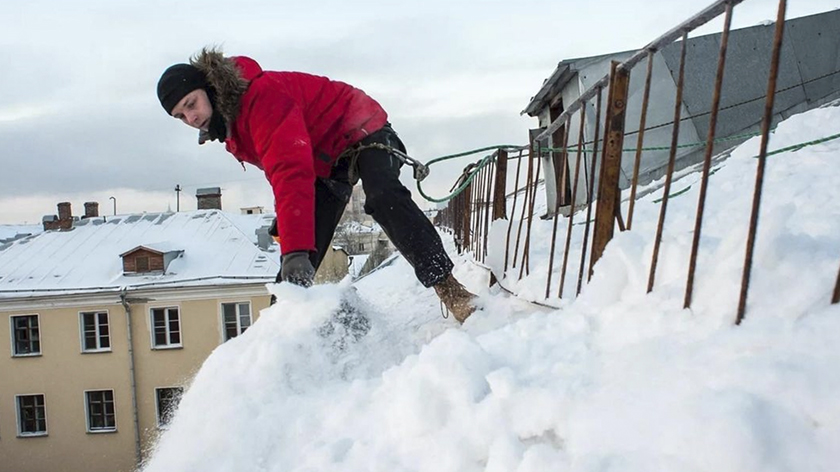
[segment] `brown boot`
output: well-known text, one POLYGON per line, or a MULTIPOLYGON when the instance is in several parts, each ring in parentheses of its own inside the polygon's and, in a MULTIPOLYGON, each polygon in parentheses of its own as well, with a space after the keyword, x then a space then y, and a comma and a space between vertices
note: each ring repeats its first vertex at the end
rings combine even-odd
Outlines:
POLYGON ((456 320, 462 323, 475 311, 473 300, 476 296, 468 291, 456 280, 452 274, 448 274, 447 278, 435 285, 434 288, 438 296, 448 310, 452 313, 456 320))

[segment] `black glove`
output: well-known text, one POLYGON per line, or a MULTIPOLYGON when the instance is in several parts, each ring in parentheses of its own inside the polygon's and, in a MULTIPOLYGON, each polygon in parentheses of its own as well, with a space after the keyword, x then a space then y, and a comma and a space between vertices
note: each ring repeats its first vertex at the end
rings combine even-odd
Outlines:
POLYGON ((310 261, 308 252, 303 251, 289 253, 282 256, 281 267, 281 277, 282 281, 292 283, 304 287, 309 287, 313 284, 313 280, 315 273, 315 269, 310 261))

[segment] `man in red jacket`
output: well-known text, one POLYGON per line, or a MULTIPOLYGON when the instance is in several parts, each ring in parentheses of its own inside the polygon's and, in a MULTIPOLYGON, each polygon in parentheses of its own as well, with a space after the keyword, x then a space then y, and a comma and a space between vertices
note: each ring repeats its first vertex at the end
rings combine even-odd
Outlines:
POLYGON ((159 80, 157 91, 161 104, 170 115, 199 131, 199 144, 214 140, 221 141, 240 163, 249 163, 263 170, 274 192, 276 209, 276 227, 282 251, 281 270, 276 280, 309 286, 328 248, 356 181, 360 179, 366 196, 365 211, 379 223, 392 242, 413 267, 418 280, 426 287, 433 287, 441 300, 458 321, 462 322, 474 311, 473 296, 451 274, 453 264, 443 248, 440 237, 398 178, 402 163, 387 148, 406 151, 402 143, 387 121, 387 114, 377 102, 362 91, 347 84, 326 78, 298 72, 265 71, 253 60, 244 56, 227 58, 216 49, 204 49, 187 64, 176 64, 167 69, 159 80), (385 145, 387 149, 365 147, 371 144, 385 145))

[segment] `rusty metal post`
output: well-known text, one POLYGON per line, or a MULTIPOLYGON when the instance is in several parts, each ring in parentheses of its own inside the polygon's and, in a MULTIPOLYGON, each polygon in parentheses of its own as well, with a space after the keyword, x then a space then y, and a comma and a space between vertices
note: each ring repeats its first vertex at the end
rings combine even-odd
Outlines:
POLYGON ((481 200, 483 193, 483 179, 485 168, 483 167, 477 172, 475 181, 476 185, 476 190, 473 195, 474 208, 473 235, 473 256, 477 261, 479 251, 481 238, 480 231, 482 212, 481 200))
MULTIPOLYGON (((561 202, 558 192, 558 196, 555 200, 555 206, 553 210, 553 226, 550 249, 548 271, 544 298, 549 298, 553 269, 555 255, 556 239, 560 210, 561 202)), ((571 115, 569 115, 563 127, 558 129, 562 134, 561 144, 562 146, 560 163, 563 167, 567 168, 568 152, 568 131, 570 128, 571 115)), ((563 179, 566 179, 564 174, 563 179)))
POLYGON ((495 160, 492 160, 487 168, 486 179, 487 181, 485 199, 484 217, 483 238, 483 246, 481 254, 481 261, 485 263, 488 246, 489 224, 491 217, 491 199, 493 195, 492 191, 493 183, 493 178, 495 174, 495 160))
POLYGON ((618 63, 613 60, 611 70, 610 89, 607 114, 605 146, 596 212, 595 226, 590 264, 590 273, 614 234, 615 220, 622 152, 625 123, 626 105, 629 92, 629 71, 617 67, 618 63))
POLYGON ((570 205, 570 211, 568 219, 567 233, 566 237, 564 255, 561 273, 561 278, 557 297, 562 298, 563 291, 568 263, 568 259, 570 248, 570 243, 574 219, 576 200, 582 155, 584 140, 585 114, 586 108, 584 105, 580 110, 580 119, 578 145, 576 160, 576 166, 574 174, 574 180, 572 186, 572 191, 570 205))
POLYGON ((498 153, 495 176, 495 184, 493 202, 493 220, 504 219, 507 217, 506 210, 506 185, 507 173, 508 151, 500 149, 498 153))
MULTIPOLYGON (((493 202, 493 221, 506 218, 506 187, 508 154, 506 150, 500 149, 497 152, 497 158, 494 179, 495 180, 493 202)), ((491 270, 489 286, 495 285, 497 281, 496 275, 491 270)), ((505 243, 506 259, 507 261, 507 249, 508 241, 506 238, 505 243)))
POLYGON ((464 231, 463 219, 464 217, 464 203, 465 195, 463 191, 458 195, 457 202, 455 208, 454 206, 455 211, 453 213, 453 226, 456 228, 458 233, 461 240, 461 247, 460 252, 463 252, 466 248, 464 241, 465 236, 464 231))
POLYGON ((458 228, 458 231, 461 236, 461 252, 467 251, 468 245, 466 228, 464 222, 468 196, 468 189, 464 189, 459 196, 457 211, 457 217, 454 223, 458 228))
POLYGON ((577 288, 576 294, 580 293, 582 286, 590 229, 590 225, 594 188, 596 181, 595 173, 596 171, 600 128, 600 124, 602 101, 602 89, 599 87, 597 91, 596 110, 595 127, 593 143, 592 160, 589 173, 591 178, 588 182, 587 197, 587 210, 585 228, 582 247, 577 288))
MULTIPOLYGON (((528 167, 526 181, 524 188, 524 198, 522 211, 518 229, 517 238, 514 254, 513 266, 515 269, 519 251, 519 250, 522 231, 526 213, 529 206, 531 192, 530 187, 533 175, 534 147, 532 141, 529 146, 528 157, 528 167)), ((524 265, 524 248, 521 264, 524 265)))
MULTIPOLYGON (((559 171, 559 178, 557 175, 558 173, 556 168, 554 174, 556 192, 556 204, 553 210, 556 214, 565 202, 566 191, 567 189, 566 182, 568 178, 568 141, 569 143, 568 132, 571 119, 571 115, 569 115, 566 121, 563 142, 562 161, 561 168, 559 171)), ((548 175, 545 178, 547 186, 548 175)))
POLYGON ((474 217, 472 223, 472 247, 473 257, 476 257, 480 243, 480 238, 479 229, 481 217, 481 204, 480 200, 483 193, 483 181, 482 179, 485 168, 481 167, 476 173, 475 179, 472 181, 475 185, 475 192, 473 192, 473 207, 474 217))
MULTIPOLYGON (((523 157, 523 151, 520 150, 517 162, 517 166, 515 176, 515 181, 513 195, 513 199, 511 211, 511 217, 509 221, 506 239, 505 269, 505 277, 509 266, 510 240, 516 208, 516 204, 519 191, 518 185, 519 181, 521 164, 523 157)), ((515 268, 515 258, 513 267, 515 268)))
POLYGON ((456 243, 456 250, 460 255, 461 251, 462 237, 460 233, 460 225, 456 224, 458 214, 457 211, 457 205, 460 200, 461 196, 460 194, 448 201, 446 209, 446 219, 447 223, 451 229, 456 243))
POLYGON ((655 52, 649 50, 646 75, 639 128, 632 181, 627 222, 627 230, 632 229, 632 221, 634 212, 642 152, 650 94, 653 64, 654 60, 655 52))
POLYGON ((690 308, 692 299, 697 257, 701 235, 708 183, 716 131, 716 127, 720 103, 722 84, 724 76, 725 64, 733 6, 727 3, 723 28, 713 95, 708 134, 706 144, 695 224, 684 301, 684 308, 690 308))
POLYGON ((647 289, 648 294, 652 291, 655 281, 655 277, 658 260, 659 252, 669 198, 670 189, 674 171, 679 134, 681 110, 683 105, 682 101, 682 97, 684 85, 685 67, 686 50, 688 39, 688 32, 683 32, 678 80, 676 93, 674 119, 669 160, 663 194, 657 230, 656 234, 650 271, 647 289))
POLYGON ((762 129, 754 195, 748 237, 739 303, 736 320, 736 326, 741 323, 745 314, 752 263, 761 199, 766 162, 766 158, 770 129, 772 122, 775 94, 783 37, 786 8, 786 0, 779 0, 779 4, 775 29, 775 34, 768 81, 767 94, 762 125, 762 129))
MULTIPOLYGON (((522 269, 525 269, 525 275, 530 275, 530 247, 531 231, 533 222, 535 202, 539 179, 541 164, 541 159, 538 158, 536 169, 533 181, 532 191, 526 235, 523 252, 523 264, 520 268, 520 280, 522 277, 522 269)), ((538 156, 539 154, 541 157, 541 146, 540 144, 538 156)))
POLYGON ((473 183, 469 183, 464 189, 462 193, 463 197, 462 208, 462 220, 461 220, 463 235, 463 246, 464 250, 469 250, 471 243, 471 236, 470 232, 471 228, 471 196, 473 183))

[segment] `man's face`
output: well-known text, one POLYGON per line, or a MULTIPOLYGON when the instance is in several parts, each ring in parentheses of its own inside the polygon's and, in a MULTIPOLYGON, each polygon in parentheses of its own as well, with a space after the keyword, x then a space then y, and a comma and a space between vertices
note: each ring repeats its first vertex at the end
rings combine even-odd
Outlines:
POLYGON ((213 110, 206 92, 204 89, 196 89, 183 97, 173 109, 172 114, 173 117, 180 120, 191 127, 205 131, 209 129, 210 122, 213 110))

